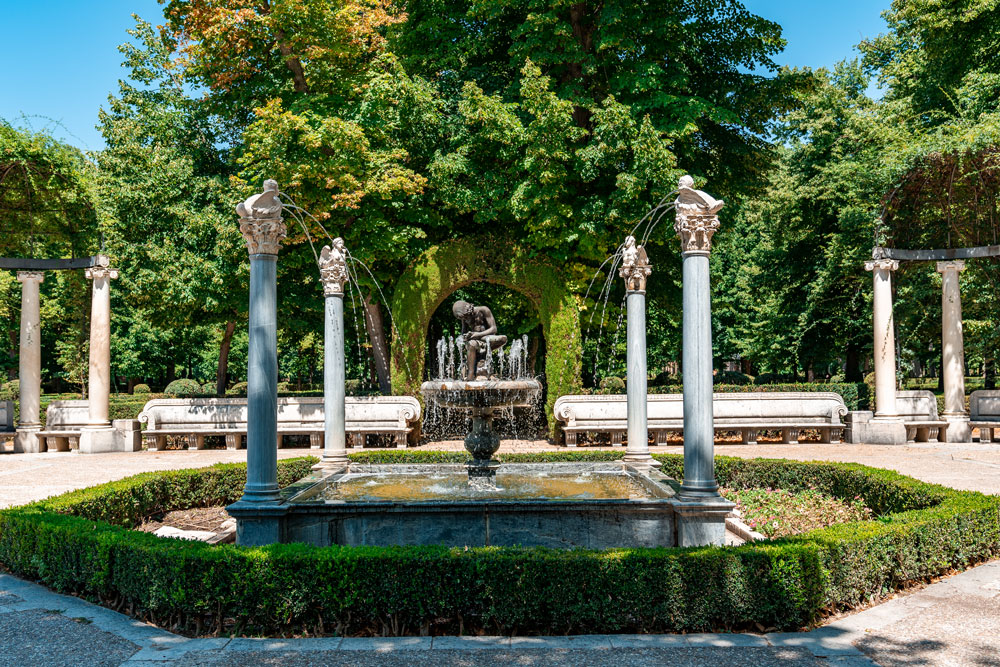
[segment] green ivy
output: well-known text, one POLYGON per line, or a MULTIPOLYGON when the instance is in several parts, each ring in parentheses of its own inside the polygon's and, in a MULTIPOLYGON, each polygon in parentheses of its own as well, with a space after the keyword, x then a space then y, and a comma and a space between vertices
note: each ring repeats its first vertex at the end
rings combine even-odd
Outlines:
POLYGON ((431 317, 448 296, 458 289, 475 282, 486 282, 499 284, 525 295, 537 311, 546 343, 545 379, 547 384, 546 412, 550 433, 554 435, 556 426, 552 411, 556 399, 561 395, 577 392, 581 386, 582 342, 577 297, 570 291, 558 270, 511 243, 486 237, 454 240, 431 248, 418 258, 398 280, 392 297, 392 313, 395 329, 392 341, 392 380, 394 392, 418 396, 424 373, 427 331, 431 317))

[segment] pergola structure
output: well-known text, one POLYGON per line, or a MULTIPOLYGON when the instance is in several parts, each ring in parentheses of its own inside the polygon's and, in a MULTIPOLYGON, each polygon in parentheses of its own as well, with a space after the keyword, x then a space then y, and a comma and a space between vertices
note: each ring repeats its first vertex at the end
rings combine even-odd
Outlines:
POLYGON ((44 259, 0 258, 0 269, 15 270, 22 287, 19 357, 19 389, 20 411, 14 443, 14 452, 34 453, 39 451, 41 375, 40 322, 40 284, 44 281, 44 271, 84 269, 87 279, 93 281, 90 331, 88 401, 89 418, 87 426, 80 432, 80 452, 106 451, 113 448, 114 430, 109 419, 110 375, 110 281, 118 277, 118 270, 110 267, 110 259, 102 254, 91 257, 67 259, 44 259))
POLYGON ((948 442, 971 442, 971 431, 965 405, 965 370, 962 313, 959 275, 965 268, 965 260, 1000 256, 1000 245, 957 249, 910 250, 876 247, 865 267, 873 273, 874 289, 873 312, 874 336, 874 361, 876 405, 870 439, 877 440, 876 444, 901 444, 906 442, 906 431, 896 405, 896 365, 891 274, 899 268, 899 261, 936 262, 937 271, 942 274, 942 375, 946 407, 941 417, 948 422, 946 438, 948 442))

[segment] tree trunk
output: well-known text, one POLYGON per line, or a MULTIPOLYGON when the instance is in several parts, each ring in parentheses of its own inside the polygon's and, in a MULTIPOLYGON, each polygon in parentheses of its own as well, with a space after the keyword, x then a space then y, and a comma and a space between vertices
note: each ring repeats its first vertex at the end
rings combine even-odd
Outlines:
POLYGON ((9 333, 10 345, 10 351, 9 355, 11 364, 7 372, 7 380, 17 379, 18 373, 19 343, 19 328, 12 328, 9 333))
POLYGON ((989 357, 985 360, 984 367, 984 388, 991 390, 996 388, 996 359, 989 357))
POLYGON ((218 396, 224 396, 227 388, 228 362, 232 339, 234 334, 236 325, 235 321, 227 321, 220 345, 220 349, 216 381, 216 392, 218 396))
POLYGON ((379 303, 371 301, 371 295, 365 295, 364 302, 364 318, 366 330, 372 349, 372 354, 380 392, 384 395, 390 395, 392 391, 388 359, 388 347, 385 335, 383 320, 379 303))
POLYGON ((847 347, 845 369, 845 382, 862 382, 864 378, 861 368, 860 359, 860 348, 856 343, 852 342, 847 347))

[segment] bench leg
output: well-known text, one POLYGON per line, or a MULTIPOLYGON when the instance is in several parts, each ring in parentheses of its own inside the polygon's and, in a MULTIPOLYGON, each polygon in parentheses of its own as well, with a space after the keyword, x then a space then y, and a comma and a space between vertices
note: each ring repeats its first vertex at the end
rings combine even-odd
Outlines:
POLYGON ((656 430, 655 433, 655 444, 658 446, 666 446, 668 443, 668 438, 669 432, 666 430, 656 430))
MULTIPOLYGON (((914 442, 927 442, 930 440, 931 432, 931 427, 917 427, 915 434, 914 442)), ((935 437, 937 429, 935 427, 934 432, 935 437)))
POLYGON ((310 449, 323 449, 324 445, 324 433, 309 433, 310 443, 310 449))
POLYGON ((907 442, 911 442, 915 441, 917 429, 918 427, 906 425, 906 438, 907 442))
POLYGON ((756 445, 758 440, 759 434, 759 429, 741 429, 741 438, 742 444, 752 445, 756 445))
POLYGON ((188 450, 200 450, 204 449, 205 437, 203 434, 187 434, 188 450))
POLYGON ((242 436, 239 434, 226 434, 225 437, 226 446, 227 450, 236 450, 240 449, 240 447, 242 436))
POLYGON ((365 433, 354 433, 349 435, 349 439, 352 448, 359 449, 363 448, 365 445, 365 433))
POLYGON ((404 450, 407 446, 407 432, 396 432, 394 435, 395 443, 396 447, 404 450))
POLYGON ((798 442, 800 431, 799 429, 789 428, 783 428, 782 431, 782 444, 799 444, 798 442))
POLYGON ((161 435, 144 435, 149 451, 160 451, 166 448, 166 437, 161 435))
POLYGON ((283 434, 279 433, 278 435, 277 433, 277 448, 280 449, 284 447, 284 438, 283 434))
POLYGON ((979 427, 979 443, 990 443, 993 441, 993 437, 995 433, 995 429, 988 427, 979 427))
POLYGON ((578 434, 574 431, 564 431, 565 446, 570 447, 576 447, 578 434))
POLYGON ((614 431, 610 433, 611 438, 611 442, 612 446, 617 447, 623 446, 623 440, 624 432, 618 431, 614 431))
POLYGON ((826 428, 822 427, 818 429, 820 433, 820 442, 823 444, 831 444, 831 434, 832 428, 826 428))

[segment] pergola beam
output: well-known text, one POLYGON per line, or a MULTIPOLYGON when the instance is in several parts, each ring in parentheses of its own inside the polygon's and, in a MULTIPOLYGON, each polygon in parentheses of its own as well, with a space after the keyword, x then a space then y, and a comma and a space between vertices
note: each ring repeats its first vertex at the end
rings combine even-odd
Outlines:
POLYGON ((29 271, 74 270, 98 267, 107 267, 109 263, 109 258, 103 254, 90 257, 65 259, 40 259, 18 258, 0 258, 0 269, 6 270, 29 271))
POLYGON ((910 250, 890 248, 883 248, 885 258, 900 261, 943 261, 960 260, 1000 256, 1000 245, 965 248, 919 250, 910 250))

